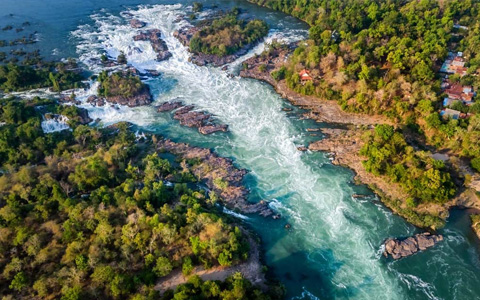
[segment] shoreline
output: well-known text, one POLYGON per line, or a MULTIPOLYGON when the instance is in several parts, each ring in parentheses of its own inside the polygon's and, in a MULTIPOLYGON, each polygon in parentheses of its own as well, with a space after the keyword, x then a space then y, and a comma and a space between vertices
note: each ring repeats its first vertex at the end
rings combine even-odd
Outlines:
POLYGON ((269 73, 283 64, 282 63, 289 53, 282 51, 278 57, 269 60, 265 71, 259 70, 259 66, 263 65, 264 61, 260 61, 255 56, 243 62, 249 67, 240 70, 239 77, 254 79, 267 83, 272 86, 275 91, 283 98, 287 100, 292 104, 308 111, 304 116, 319 122, 334 123, 338 124, 361 125, 390 124, 394 124, 384 116, 375 116, 355 114, 342 111, 336 101, 330 100, 325 100, 312 96, 302 95, 288 88, 284 80, 276 81, 269 73))
POLYGON ((358 153, 363 144, 362 135, 367 131, 372 129, 374 125, 381 124, 395 125, 392 121, 383 116, 375 116, 343 112, 336 101, 320 99, 314 96, 302 95, 288 88, 284 80, 276 81, 269 73, 281 67, 291 50, 281 50, 273 57, 266 59, 261 56, 252 57, 244 62, 244 68, 239 72, 240 77, 258 80, 269 84, 283 98, 295 106, 308 110, 303 116, 319 122, 347 125, 347 129, 339 129, 323 128, 319 131, 325 134, 325 138, 310 144, 307 149, 311 151, 323 151, 329 153, 334 152, 335 154, 332 164, 346 167, 354 172, 354 180, 356 184, 365 184, 379 197, 382 203, 394 213, 400 216, 413 225, 420 228, 429 228, 434 230, 443 227, 449 215, 449 211, 455 207, 480 209, 480 201, 473 196, 471 189, 464 189, 443 205, 433 203, 421 204, 414 208, 408 208, 403 199, 408 198, 400 185, 391 181, 383 176, 376 176, 366 171, 362 164, 363 159, 358 153), (423 218, 433 218, 424 224, 423 218), (428 222, 433 225, 425 226, 428 222), (262 65, 264 70, 259 70, 262 65))

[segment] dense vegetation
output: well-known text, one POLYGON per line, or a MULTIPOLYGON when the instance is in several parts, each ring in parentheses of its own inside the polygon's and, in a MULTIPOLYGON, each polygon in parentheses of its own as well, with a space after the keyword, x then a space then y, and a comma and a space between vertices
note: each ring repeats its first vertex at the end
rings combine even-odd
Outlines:
MULTIPOLYGON (((224 282, 216 281, 203 281, 197 276, 192 276, 187 283, 176 289, 175 292, 171 291, 166 293, 162 298, 162 300, 173 299, 177 300, 184 299, 196 299, 200 300, 205 299, 232 300, 243 299, 247 300, 251 299, 264 300, 270 299, 272 297, 253 287, 250 282, 242 277, 241 273, 237 273, 227 278, 224 282)), ((273 297, 276 298, 283 294, 280 289, 280 293, 276 293, 272 292, 273 297)))
POLYGON ((143 90, 146 89, 146 85, 136 76, 129 72, 116 72, 109 75, 108 71, 104 71, 99 74, 98 79, 100 84, 98 88, 98 95, 106 97, 113 97, 120 96, 128 98, 138 94, 143 90))
POLYGON ((268 26, 264 21, 255 19, 248 22, 238 18, 238 10, 233 10, 221 18, 212 20, 209 25, 202 27, 200 31, 196 33, 190 41, 190 49, 195 53, 199 53, 210 54, 222 57, 228 55, 233 54, 245 46, 256 42, 265 36, 268 32, 268 26))
MULTIPOLYGON (((7 123, 0 127, 2 139, 2 175, 0 179, 0 271, 0 294, 6 299, 35 298, 88 299, 155 299, 159 297, 153 287, 157 280, 180 268, 187 277, 198 264, 208 268, 216 265, 229 266, 247 258, 249 246, 241 231, 218 213, 214 204, 216 197, 194 187, 195 178, 189 170, 198 161, 169 161, 153 150, 154 137, 139 144, 124 122, 110 128, 100 129, 72 123, 72 130, 53 134, 43 134, 39 125, 41 116, 35 105, 42 104, 41 110, 49 106, 58 111, 69 112, 46 100, 36 99, 32 102, 10 99, 2 101, 0 120, 7 123), (168 178, 174 185, 164 184, 168 178)), ((202 282, 196 277, 175 291, 175 299, 189 299, 189 295, 195 295, 200 299, 269 299, 238 274, 223 282, 202 282)), ((172 293, 167 293, 164 299, 172 299, 172 293)))
POLYGON ((395 131, 393 127, 388 125, 377 125, 375 130, 367 133, 365 144, 359 153, 369 158, 363 162, 366 170, 376 175, 386 175, 393 182, 399 183, 410 197, 406 203, 410 206, 415 206, 420 203, 426 203, 430 202, 439 203, 444 203, 455 194, 455 187, 442 161, 431 158, 429 153, 421 151, 415 151, 413 147, 408 146, 404 138, 401 133, 395 131))
POLYGON ((0 164, 3 169, 15 168, 24 164, 35 164, 41 161, 47 156, 54 154, 59 155, 63 152, 67 142, 70 138, 68 133, 62 132, 51 134, 44 134, 41 127, 42 115, 40 110, 44 113, 61 114, 69 118, 71 127, 79 124, 79 109, 74 106, 60 106, 56 104, 51 100, 35 98, 31 100, 16 100, 13 98, 4 98, 0 100, 0 143, 0 164), (34 107, 41 106, 41 109, 34 107))
POLYGON ((23 91, 32 89, 49 87, 53 91, 60 91, 80 87, 82 86, 81 82, 84 78, 79 74, 72 70, 79 68, 74 60, 70 60, 66 63, 39 63, 39 66, 19 65, 12 63, 6 65, 0 66, 0 89, 6 92, 23 91))
POLYGON ((283 68, 272 72, 272 76, 277 80, 285 79, 288 87, 300 93, 338 101, 343 110, 360 113, 386 115, 419 140, 440 149, 447 149, 459 156, 470 158, 475 169, 480 170, 479 118, 480 104, 479 100, 469 107, 458 101, 450 107, 461 112, 477 114, 466 119, 454 120, 441 118, 438 113, 445 95, 440 88, 442 76, 438 72, 449 51, 462 51, 468 70, 466 76, 451 75, 450 81, 472 86, 478 92, 480 85, 480 17, 480 2, 476 0, 449 0, 445 1, 425 0, 404 0, 400 1, 382 0, 353 0, 339 1, 317 0, 252 0, 252 2, 288 13, 305 21, 310 24, 309 39, 300 44, 283 68), (298 72, 306 67, 313 80, 302 81, 298 72))
MULTIPOLYGON (((476 1, 380 1, 376 0, 350 1, 279 1, 272 0, 260 3, 273 8, 283 10, 310 23, 310 40, 299 45, 291 59, 286 79, 290 87, 305 94, 314 94, 324 98, 337 99, 345 110, 356 112, 386 114, 392 117, 404 120, 413 117, 412 110, 420 101, 425 99, 436 102, 439 84, 434 71, 447 55, 450 43, 456 36, 457 30, 452 26, 458 22, 468 26, 476 23, 479 10, 476 1), (316 80, 302 85, 297 72, 306 67, 311 70, 313 76, 316 80)), ((477 71, 478 63, 471 63, 469 72, 477 71)), ((470 42, 463 40, 464 48, 472 47, 470 42)), ((465 51, 467 59, 473 56, 471 52, 465 51)), ((478 81, 471 75, 470 80, 478 81)))

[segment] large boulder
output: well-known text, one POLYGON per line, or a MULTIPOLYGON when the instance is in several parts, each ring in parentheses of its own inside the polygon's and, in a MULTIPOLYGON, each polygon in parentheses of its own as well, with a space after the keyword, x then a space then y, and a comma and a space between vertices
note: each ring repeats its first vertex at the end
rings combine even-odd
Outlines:
POLYGON ((78 107, 78 120, 81 124, 85 125, 88 124, 94 120, 89 117, 88 111, 87 109, 78 107))
POLYGON ((165 102, 161 104, 161 105, 157 107, 157 111, 160 112, 164 112, 171 111, 175 109, 179 108, 183 106, 183 103, 180 101, 173 101, 169 102, 165 102))
POLYGON ((402 240, 398 239, 387 239, 384 243, 385 250, 383 254, 386 257, 390 256, 394 259, 398 259, 412 255, 418 252, 418 251, 422 251, 433 246, 437 243, 443 240, 443 236, 430 234, 429 232, 425 232, 402 240))
POLYGON ((210 124, 212 125, 208 125, 199 127, 199 132, 205 135, 220 131, 224 132, 228 131, 228 125, 222 124, 210 124))
POLYGON ((130 107, 142 106, 143 105, 148 105, 152 102, 152 98, 148 85, 144 85, 142 89, 132 96, 124 96, 120 95, 116 96, 110 96, 106 97, 106 100, 111 103, 123 105, 126 105, 130 107))

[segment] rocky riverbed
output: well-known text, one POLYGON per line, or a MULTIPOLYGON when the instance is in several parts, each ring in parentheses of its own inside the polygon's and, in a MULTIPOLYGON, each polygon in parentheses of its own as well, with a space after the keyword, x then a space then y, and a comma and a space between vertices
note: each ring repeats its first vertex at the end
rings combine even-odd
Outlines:
POLYGON ((249 203, 247 200, 248 190, 242 185, 243 179, 247 172, 246 170, 236 168, 231 159, 220 157, 209 149, 194 147, 184 143, 176 143, 167 139, 157 142, 157 150, 171 153, 186 161, 195 161, 196 163, 190 167, 195 177, 200 181, 204 181, 208 188, 218 196, 220 201, 229 208, 239 211, 243 213, 259 214, 265 217, 274 216, 273 212, 269 207, 267 202, 263 201, 256 203, 249 203))
POLYGON ((137 41, 149 41, 153 49, 157 54, 157 61, 162 61, 167 59, 171 57, 172 55, 169 51, 167 45, 163 39, 161 37, 161 31, 157 29, 152 29, 139 33, 138 35, 134 36, 134 40, 137 41))

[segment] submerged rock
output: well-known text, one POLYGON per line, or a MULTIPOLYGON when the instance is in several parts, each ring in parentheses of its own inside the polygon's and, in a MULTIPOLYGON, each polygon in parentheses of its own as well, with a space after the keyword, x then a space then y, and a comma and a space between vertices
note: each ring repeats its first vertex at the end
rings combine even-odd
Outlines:
POLYGON ((386 257, 390 256, 394 259, 398 259, 412 255, 418 252, 418 251, 422 251, 433 246, 437 243, 443 240, 443 235, 433 235, 428 232, 423 233, 414 235, 416 236, 409 237, 403 240, 395 239, 389 239, 384 242, 385 249, 383 254, 386 257))
POLYGON ((132 19, 130 22, 131 27, 134 28, 142 28, 146 26, 146 23, 137 19, 132 19))
POLYGON ((147 76, 153 77, 157 77, 160 76, 160 72, 156 70, 152 70, 146 69, 145 71, 147 76))

